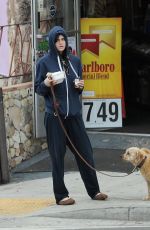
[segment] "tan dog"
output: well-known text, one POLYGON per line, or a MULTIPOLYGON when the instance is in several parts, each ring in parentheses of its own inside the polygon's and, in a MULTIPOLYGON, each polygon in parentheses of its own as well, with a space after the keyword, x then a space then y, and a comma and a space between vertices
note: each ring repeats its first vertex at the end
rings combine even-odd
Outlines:
POLYGON ((145 148, 140 148, 142 149, 135 147, 129 147, 122 156, 122 159, 131 163, 140 170, 140 171, 142 175, 145 179, 147 183, 148 189, 148 196, 146 196, 144 200, 150 200, 150 150, 145 148))

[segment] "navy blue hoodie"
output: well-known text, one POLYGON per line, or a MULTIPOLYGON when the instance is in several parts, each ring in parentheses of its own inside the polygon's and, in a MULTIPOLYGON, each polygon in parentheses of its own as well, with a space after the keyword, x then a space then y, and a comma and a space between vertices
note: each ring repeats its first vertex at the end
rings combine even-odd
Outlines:
POLYGON ((67 71, 65 80, 61 83, 54 86, 54 90, 58 104, 59 104, 58 110, 61 115, 64 116, 74 116, 80 114, 81 114, 81 104, 79 96, 81 93, 83 91, 74 87, 74 81, 77 77, 75 73, 75 71, 80 79, 82 78, 82 68, 80 60, 78 57, 73 55, 68 52, 68 41, 67 36, 63 28, 59 26, 55 26, 50 30, 49 35, 49 53, 44 56, 38 60, 36 68, 35 88, 35 92, 45 98, 45 111, 51 114, 55 113, 54 112, 53 100, 50 87, 47 87, 44 82, 47 72, 51 72, 51 73, 55 72, 60 71, 60 67, 58 61, 58 54, 57 50, 55 46, 56 37, 60 34, 64 36, 66 42, 66 46, 65 53, 69 61, 68 63, 69 71, 67 71))

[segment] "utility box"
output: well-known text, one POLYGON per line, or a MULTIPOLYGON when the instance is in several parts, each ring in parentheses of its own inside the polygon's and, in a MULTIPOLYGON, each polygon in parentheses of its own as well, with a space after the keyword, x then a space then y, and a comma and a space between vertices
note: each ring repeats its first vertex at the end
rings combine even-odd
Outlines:
POLYGON ((4 113, 3 100, 3 95, 2 88, 0 88, 0 184, 8 183, 9 181, 9 176, 8 159, 7 155, 6 138, 5 121, 4 113))

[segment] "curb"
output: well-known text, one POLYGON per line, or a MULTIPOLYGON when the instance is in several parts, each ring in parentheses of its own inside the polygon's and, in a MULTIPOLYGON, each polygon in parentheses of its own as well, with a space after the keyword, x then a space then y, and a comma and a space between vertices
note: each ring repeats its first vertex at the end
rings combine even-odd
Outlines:
POLYGON ((146 207, 109 207, 105 208, 93 209, 89 209, 83 210, 85 209, 80 210, 76 210, 67 212, 59 213, 51 214, 42 215, 45 217, 51 217, 75 219, 94 219, 113 220, 134 221, 150 221, 150 208, 146 207))

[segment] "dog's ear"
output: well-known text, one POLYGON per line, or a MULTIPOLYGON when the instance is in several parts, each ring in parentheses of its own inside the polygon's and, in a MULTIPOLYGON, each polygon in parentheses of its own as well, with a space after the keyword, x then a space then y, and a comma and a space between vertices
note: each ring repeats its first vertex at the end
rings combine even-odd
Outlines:
POLYGON ((150 150, 146 148, 141 148, 142 151, 144 151, 144 154, 150 154, 150 150))
POLYGON ((137 152, 137 160, 140 161, 143 159, 143 155, 141 150, 139 149, 137 152))

